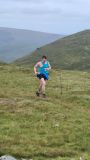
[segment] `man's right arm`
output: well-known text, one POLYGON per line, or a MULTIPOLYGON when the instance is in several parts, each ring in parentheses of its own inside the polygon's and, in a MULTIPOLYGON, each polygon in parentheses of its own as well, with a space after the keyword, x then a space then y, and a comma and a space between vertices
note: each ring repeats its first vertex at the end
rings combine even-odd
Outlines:
POLYGON ((36 76, 38 74, 37 69, 38 66, 39 68, 39 63, 41 62, 37 62, 34 67, 34 72, 36 76))

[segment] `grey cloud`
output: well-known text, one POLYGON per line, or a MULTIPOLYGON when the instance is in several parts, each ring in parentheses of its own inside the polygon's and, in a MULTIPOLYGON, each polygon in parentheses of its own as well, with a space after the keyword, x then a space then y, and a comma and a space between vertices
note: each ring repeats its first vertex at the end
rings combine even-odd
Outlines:
POLYGON ((43 9, 37 8, 24 8, 23 10, 22 8, 22 13, 27 14, 40 15, 54 14, 56 15, 57 14, 62 13, 62 10, 58 8, 59 9, 54 8, 50 9, 50 8, 45 9, 47 8, 41 8, 43 9))
POLYGON ((43 29, 47 29, 47 31, 59 32, 59 29, 64 30, 63 32, 69 31, 70 29, 71 28, 73 32, 79 25, 79 28, 82 28, 88 25, 89 27, 90 23, 90 19, 89 21, 90 13, 90 0, 0 0, 0 25, 2 26, 6 26, 4 25, 11 27, 13 26, 19 28, 34 29, 43 31, 43 29), (34 15, 34 19, 33 17, 34 15))
MULTIPOLYGON (((15 2, 16 1, 16 2, 24 2, 24 3, 35 3, 35 4, 42 3, 46 2, 44 0, 7 0, 8 2, 15 2)), ((5 2, 6 0, 4 0, 5 2)), ((47 1, 47 0, 46 1, 47 1)))

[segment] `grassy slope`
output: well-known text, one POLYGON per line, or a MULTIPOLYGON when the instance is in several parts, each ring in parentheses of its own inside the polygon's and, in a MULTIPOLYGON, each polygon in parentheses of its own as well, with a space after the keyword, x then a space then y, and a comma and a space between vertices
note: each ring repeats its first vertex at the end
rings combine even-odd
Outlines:
POLYGON ((7 154, 13 155, 17 157, 31 158, 34 160, 45 160, 43 159, 52 160, 70 160, 75 157, 75 160, 79 160, 80 156, 89 159, 90 157, 90 140, 89 142, 90 134, 90 100, 90 73, 85 72, 67 71, 61 71, 63 72, 53 70, 50 75, 50 79, 47 84, 47 91, 48 97, 47 99, 37 98, 34 94, 37 88, 38 82, 36 78, 33 74, 32 70, 11 66, 13 67, 7 66, 1 66, 0 69, 0 130, 0 155, 7 154), (62 95, 61 92, 61 87, 62 89, 62 95), (59 82, 61 78, 61 83, 59 82))
POLYGON ((60 39, 62 40, 57 40, 57 41, 45 46, 41 48, 37 51, 36 51, 31 55, 27 56, 23 58, 18 61, 16 61, 16 64, 22 65, 20 64, 30 65, 31 63, 35 63, 35 61, 39 60, 43 54, 46 54, 52 65, 53 66, 57 68, 67 69, 86 70, 90 70, 90 30, 85 30, 87 31, 80 32, 76 34, 74 34, 70 36, 60 39))

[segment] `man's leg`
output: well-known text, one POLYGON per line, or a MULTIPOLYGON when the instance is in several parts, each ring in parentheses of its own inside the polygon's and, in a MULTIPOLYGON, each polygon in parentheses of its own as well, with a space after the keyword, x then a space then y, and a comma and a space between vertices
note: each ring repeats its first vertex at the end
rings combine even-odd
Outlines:
POLYGON ((46 80, 45 82, 44 78, 40 78, 42 79, 39 79, 39 84, 40 82, 39 87, 39 88, 37 92, 36 93, 37 96, 40 96, 40 94, 44 95, 42 96, 45 97, 45 90, 46 80))
POLYGON ((43 82, 43 80, 39 79, 39 87, 37 92, 36 93, 37 96, 41 96, 39 95, 42 94, 43 82))
POLYGON ((41 93, 42 91, 42 87, 41 78, 39 81, 39 87, 38 92, 41 93))
POLYGON ((45 94, 45 88, 46 82, 43 77, 42 79, 41 77, 40 81, 41 87, 41 92, 44 96, 45 94))

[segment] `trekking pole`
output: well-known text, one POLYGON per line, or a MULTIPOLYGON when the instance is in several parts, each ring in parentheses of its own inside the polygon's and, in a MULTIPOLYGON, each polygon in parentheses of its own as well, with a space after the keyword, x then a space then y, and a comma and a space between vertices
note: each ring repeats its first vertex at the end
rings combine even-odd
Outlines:
POLYGON ((62 85, 62 71, 60 71, 60 86, 61 96, 63 94, 62 85))

